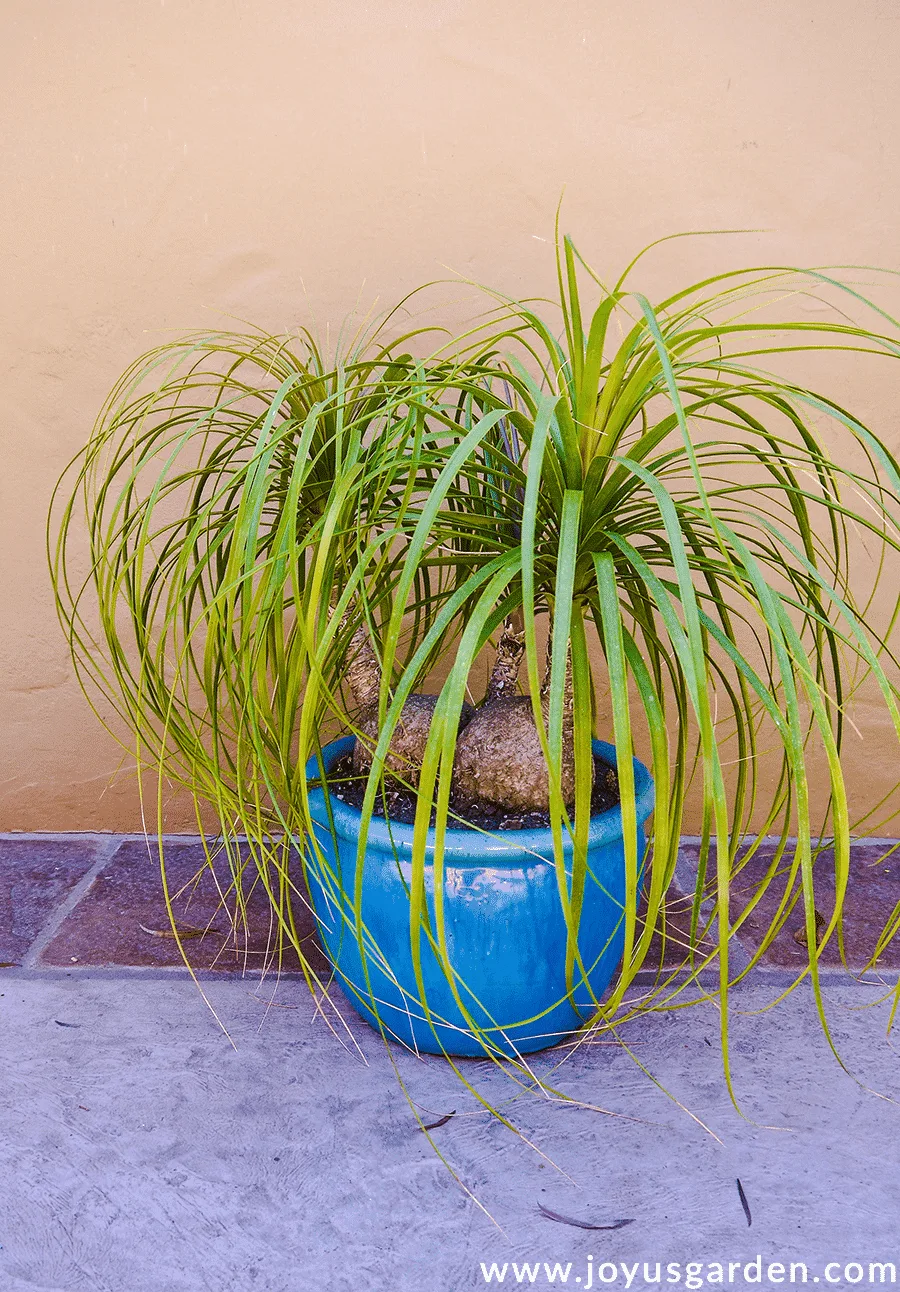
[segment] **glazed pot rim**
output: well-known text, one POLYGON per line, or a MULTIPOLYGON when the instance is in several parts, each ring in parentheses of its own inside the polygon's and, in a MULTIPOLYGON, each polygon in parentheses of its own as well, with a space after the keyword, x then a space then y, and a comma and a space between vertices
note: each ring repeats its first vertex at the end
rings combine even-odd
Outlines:
MULTIPOLYGON (((476 864, 507 862, 520 865, 529 853, 537 861, 547 861, 553 858, 553 834, 549 827, 486 833, 472 829, 446 829, 443 853, 446 861, 476 864)), ((412 856, 414 826, 373 816, 368 828, 366 847, 404 857, 412 856)), ((620 804, 590 818, 588 848, 593 849, 621 841, 623 836, 620 804)), ((330 796, 330 804, 335 833, 343 839, 358 840, 362 815, 361 810, 330 796)), ((639 831, 652 811, 654 798, 653 782, 648 770, 639 760, 634 759, 636 815, 639 831)), ((344 736, 322 747, 322 755, 326 770, 330 770, 336 760, 353 749, 354 736, 344 736)), ((329 829, 324 790, 317 785, 309 790, 309 801, 313 819, 321 826, 329 829)), ((613 766, 617 765, 615 746, 594 738, 593 751, 613 766)), ((317 759, 309 759, 306 770, 308 780, 317 780, 319 772, 317 759)), ((426 859, 433 858, 435 832, 432 826, 427 835, 426 859)), ((563 835, 563 855, 571 855, 574 843, 568 835, 563 835)))

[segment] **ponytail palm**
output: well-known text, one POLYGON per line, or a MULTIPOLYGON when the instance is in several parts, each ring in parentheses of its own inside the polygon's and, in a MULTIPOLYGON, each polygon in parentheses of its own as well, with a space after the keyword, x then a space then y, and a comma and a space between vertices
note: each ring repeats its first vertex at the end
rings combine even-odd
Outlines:
MULTIPOLYGON (((601 1012, 610 1018, 646 956, 674 870, 690 779, 699 799, 704 832, 692 925, 696 936, 702 899, 711 895, 722 1003, 730 980, 727 945, 783 862, 789 835, 797 836, 783 898, 753 960, 759 959, 800 897, 816 994, 821 945, 840 931, 853 824, 840 762, 847 705, 864 680, 876 688, 899 736, 896 659, 887 643, 897 615, 880 624, 872 612, 872 570, 883 572, 897 552, 900 487, 897 462, 883 442, 857 418, 829 398, 762 367, 809 350, 900 356, 895 322, 831 274, 771 268, 715 276, 654 306, 639 292, 604 288, 566 239, 559 259, 562 338, 531 305, 508 302, 492 335, 472 334, 467 352, 479 371, 467 393, 484 410, 502 396, 515 442, 504 441, 508 465, 495 444, 478 446, 476 522, 463 545, 474 549, 490 511, 522 536, 503 548, 516 573, 504 592, 522 603, 530 690, 538 695, 537 613, 546 608, 553 624, 550 720, 534 704, 534 717, 551 769, 561 766, 567 652, 571 660, 576 795, 572 815, 555 789, 553 814, 577 842, 567 910, 576 925, 590 794, 590 743, 597 686, 608 691, 627 841, 635 803, 630 761, 637 729, 650 747, 657 802, 646 918, 639 928, 635 857, 630 858, 625 953, 619 985, 601 1012), (764 881, 732 926, 730 883, 764 834, 781 839, 764 881), (824 323, 784 319, 785 302, 828 293, 842 305, 874 310, 874 330, 847 322, 842 309, 824 323), (833 842, 836 899, 824 932, 816 930, 815 855, 833 842), (811 796, 809 762, 824 753, 830 789, 819 802, 811 796), (590 315, 581 307, 584 276, 595 290, 590 315), (710 840, 715 843, 715 873, 708 875, 710 840)), ((495 620, 494 588, 486 588, 471 612, 485 627, 464 637, 450 682, 459 686, 495 620)), ((452 516, 449 530, 460 540, 459 519, 452 516)))
MULTIPOLYGON (((723 1005, 732 979, 728 944, 797 838, 784 895, 758 953, 762 954, 798 899, 804 905, 811 976, 818 992, 818 945, 839 934, 853 822, 840 762, 847 704, 865 675, 876 689, 900 737, 892 622, 876 623, 854 559, 861 547, 880 569, 900 548, 900 476, 895 459, 874 432, 832 400, 780 375, 806 350, 900 356, 896 323, 828 273, 772 268, 718 275, 653 305, 623 279, 606 289, 565 239, 559 255, 561 319, 529 303, 501 299, 490 319, 425 361, 373 344, 330 366, 310 343, 300 356, 272 338, 211 336, 163 347, 122 378, 75 470, 56 554, 56 591, 82 677, 99 687, 136 739, 139 754, 215 810, 224 837, 246 836, 254 861, 250 876, 267 884, 282 943, 294 942, 300 864, 328 870, 310 818, 307 778, 330 731, 349 729, 369 740, 358 867, 385 775, 405 777, 391 750, 406 705, 442 661, 445 676, 420 758, 405 776, 419 791, 409 908, 415 943, 428 940, 453 979, 442 915, 443 839, 453 820, 454 763, 459 724, 476 661, 504 629, 522 640, 536 756, 544 768, 572 977, 586 870, 597 696, 608 695, 626 845, 625 953, 615 991, 597 1006, 598 1021, 615 1018, 661 924, 691 792, 704 822, 692 933, 714 935, 715 951, 690 956, 690 973, 656 985, 663 1001, 715 961, 723 1005), (650 752, 657 801, 643 912, 631 757, 637 741, 650 752), (729 900, 733 877, 762 834, 781 839, 763 886, 734 921, 729 900), (827 293, 876 319, 868 329, 837 310, 828 322, 785 319, 790 301, 827 293), (837 897, 823 933, 816 931, 816 849, 833 839, 837 897), (364 725, 346 678, 361 639, 376 663, 364 725), (86 577, 76 585, 70 569, 78 500, 91 542, 86 577), (825 754, 829 791, 815 802, 808 775, 811 755, 825 754), (434 828, 435 919, 427 913, 424 856, 434 828)), ((359 906, 346 933, 367 942, 359 906)), ((237 904, 248 877, 235 860, 237 904)))

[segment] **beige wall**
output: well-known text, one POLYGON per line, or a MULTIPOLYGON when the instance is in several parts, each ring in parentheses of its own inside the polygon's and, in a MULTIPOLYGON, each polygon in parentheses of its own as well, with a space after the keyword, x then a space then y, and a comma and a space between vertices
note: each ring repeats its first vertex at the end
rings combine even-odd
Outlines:
MULTIPOLYGON (((650 264, 641 281, 651 292, 678 279, 745 261, 876 263, 900 269, 899 101, 900 7, 895 0, 651 0, 617 5, 604 0, 317 0, 5 0, 0 9, 2 302, 0 628, 0 829, 134 829, 139 817, 133 784, 114 744, 97 725, 75 684, 52 605, 44 559, 44 515, 56 475, 84 440, 106 390, 130 358, 167 333, 239 315, 275 330, 311 320, 335 324, 360 300, 388 302, 413 285, 451 269, 516 293, 551 290, 553 213, 566 184, 565 223, 597 266, 611 273, 640 245, 671 230, 734 226, 772 230, 709 244, 682 243, 650 264)), ((837 382, 897 447, 895 375, 888 367, 837 382)), ((864 736, 847 764, 860 787, 885 780, 895 770, 876 720, 862 715, 864 736)), ((173 805, 168 825, 190 824, 173 805)))

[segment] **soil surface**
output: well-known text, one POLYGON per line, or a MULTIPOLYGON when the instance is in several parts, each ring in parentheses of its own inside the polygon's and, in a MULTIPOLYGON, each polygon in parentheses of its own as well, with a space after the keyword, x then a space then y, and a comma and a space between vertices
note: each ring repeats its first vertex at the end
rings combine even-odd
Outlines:
MULTIPOLYGON (((510 813, 481 801, 462 803, 451 799, 448 827, 454 829, 509 830, 547 828, 550 824, 550 818, 547 812, 510 813)), ((387 777, 384 790, 377 795, 373 814, 404 824, 414 824, 417 794, 387 777)), ((354 773, 352 754, 347 754, 334 764, 328 778, 331 793, 342 802, 361 810, 367 778, 354 773)), ((620 801, 616 770, 598 755, 594 755, 594 782, 591 799, 591 815, 596 816, 615 806, 620 801)), ((435 813, 433 809, 431 821, 433 825, 435 813)))

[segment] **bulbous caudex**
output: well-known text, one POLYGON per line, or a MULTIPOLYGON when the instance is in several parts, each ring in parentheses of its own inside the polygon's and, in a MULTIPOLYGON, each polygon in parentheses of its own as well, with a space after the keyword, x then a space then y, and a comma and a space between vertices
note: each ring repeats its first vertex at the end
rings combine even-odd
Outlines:
MULTIPOLYGON (((461 711, 451 790, 457 802, 491 804, 510 812, 524 813, 549 810, 550 780, 530 697, 516 694, 518 673, 525 648, 521 618, 518 614, 505 622, 484 701, 477 711, 465 702, 461 711)), ((358 711, 358 735, 352 760, 357 774, 368 774, 379 732, 378 709, 382 670, 364 625, 359 626, 351 638, 347 654, 347 680, 358 711)), ((407 700, 393 734, 385 762, 385 770, 410 785, 417 785, 437 695, 413 694, 407 700)), ((568 662, 565 681, 560 786, 564 802, 571 808, 575 792, 573 713, 571 666, 568 662)), ((539 695, 545 724, 549 718, 550 647, 548 642, 546 675, 539 695)))
MULTIPOLYGON (((368 774, 379 735, 378 711, 382 671, 364 624, 360 624, 350 641, 347 656, 347 681, 358 711, 357 726, 359 731, 353 753, 354 771, 358 774, 368 774)), ((438 696, 431 694, 414 693, 407 698, 391 738, 385 763, 385 771, 411 786, 418 784, 426 744, 438 696)), ((464 701, 460 715, 460 730, 468 723, 475 711, 472 705, 464 701)))
MULTIPOLYGON (((458 738, 453 774, 453 794, 458 802, 481 802, 498 806, 509 812, 548 812, 550 801, 550 779, 535 720, 531 697, 515 694, 518 671, 525 648, 521 619, 517 616, 506 621, 484 701, 458 738)), ((575 795, 574 735, 571 663, 568 659, 565 679, 560 787, 564 803, 571 808, 575 795)), ((540 703, 545 725, 549 718, 550 646, 548 642, 546 673, 540 694, 540 703)))

